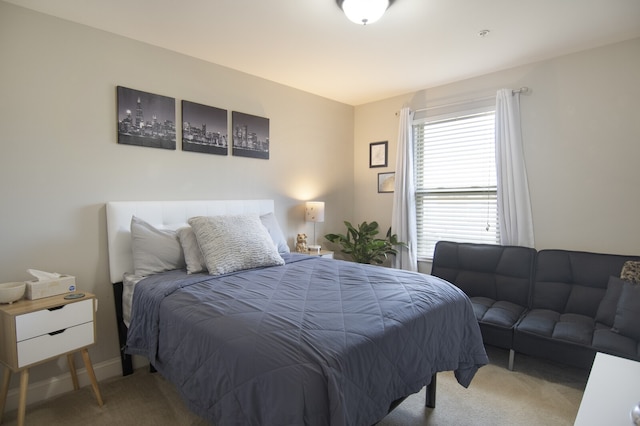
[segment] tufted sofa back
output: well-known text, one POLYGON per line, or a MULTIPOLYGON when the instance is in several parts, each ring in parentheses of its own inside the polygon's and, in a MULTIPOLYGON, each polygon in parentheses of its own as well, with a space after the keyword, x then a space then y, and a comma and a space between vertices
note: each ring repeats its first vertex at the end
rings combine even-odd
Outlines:
POLYGON ((549 249, 539 251, 537 255, 531 307, 535 309, 548 309, 561 313, 572 313, 595 317, 600 303, 604 296, 610 275, 618 277, 626 260, 638 260, 637 257, 618 255, 549 249))
POLYGON ((439 241, 435 247, 432 270, 432 275, 442 278, 454 284, 462 290, 470 297, 486 297, 496 300, 508 301, 523 306, 528 306, 533 269, 536 252, 533 248, 514 246, 505 246, 485 244, 459 243, 444 241, 439 241))

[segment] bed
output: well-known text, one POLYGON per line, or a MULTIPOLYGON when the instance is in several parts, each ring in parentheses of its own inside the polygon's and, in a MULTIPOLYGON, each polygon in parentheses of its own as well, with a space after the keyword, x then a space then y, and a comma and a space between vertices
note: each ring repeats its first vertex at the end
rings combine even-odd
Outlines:
POLYGON ((369 425, 380 421, 399 401, 428 385, 426 406, 435 406, 435 373, 453 370, 460 385, 468 387, 477 370, 488 361, 469 298, 448 282, 429 275, 290 252, 275 218, 273 200, 231 200, 215 201, 113 202, 106 203, 110 276, 114 288, 124 374, 132 372, 131 355, 141 355, 176 388, 190 409, 215 424, 262 425, 369 425), (175 258, 154 263, 143 256, 175 258), (177 256, 173 251, 176 241, 182 253, 177 256))

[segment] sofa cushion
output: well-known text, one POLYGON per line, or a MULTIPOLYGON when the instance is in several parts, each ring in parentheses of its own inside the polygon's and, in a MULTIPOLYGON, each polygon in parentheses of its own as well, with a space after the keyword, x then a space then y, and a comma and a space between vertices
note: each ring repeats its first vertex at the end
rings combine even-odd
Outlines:
POLYGON ((593 318, 578 314, 563 314, 551 310, 543 309, 535 309, 528 312, 516 326, 517 332, 525 332, 538 335, 549 338, 576 343, 583 345, 591 345, 595 323, 593 318))
POLYGON ((517 324, 516 329, 519 331, 525 331, 534 334, 541 335, 547 337, 552 337, 554 328, 560 317, 560 314, 554 311, 543 309, 536 309, 527 312, 523 319, 517 324))
POLYGON ((595 323, 593 318, 578 314, 570 314, 562 314, 558 322, 555 327, 552 337, 561 340, 570 341, 584 345, 591 345, 595 323))
POLYGON ((609 279, 606 292, 604 297, 600 303, 596 316, 596 321, 605 325, 605 326, 612 327, 614 322, 618 303, 624 282, 624 281, 619 278, 614 276, 610 276, 609 279))
POLYGON ((479 322, 509 328, 513 327, 522 315, 526 308, 522 306, 506 301, 496 301, 492 299, 483 297, 470 297, 476 317, 479 322))
POLYGON ((484 297, 470 297, 476 319, 479 321, 481 321, 485 314, 491 307, 495 302, 495 300, 490 298, 484 297))
POLYGON ((640 360, 640 341, 622 335, 613 331, 608 327, 599 324, 593 334, 592 346, 598 351, 633 359, 640 360))
POLYGON ((618 303, 613 327, 613 331, 636 340, 640 341, 640 285, 636 285, 629 282, 624 282, 618 303))
POLYGON ((491 308, 487 312, 483 318, 482 321, 486 323, 512 327, 519 319, 526 308, 507 301, 496 301, 491 308))

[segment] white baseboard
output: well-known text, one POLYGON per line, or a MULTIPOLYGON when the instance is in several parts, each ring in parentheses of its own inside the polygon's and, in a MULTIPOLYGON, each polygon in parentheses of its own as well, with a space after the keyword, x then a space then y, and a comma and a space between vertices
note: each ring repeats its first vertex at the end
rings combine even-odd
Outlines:
MULTIPOLYGON (((57 376, 37 382, 29 384, 27 392, 27 406, 36 403, 42 402, 73 390, 73 384, 70 373, 68 372, 57 376)), ((94 371, 98 382, 103 380, 122 375, 122 370, 120 357, 116 357, 93 365, 94 371)), ((9 390, 6 401, 5 412, 18 409, 19 395, 19 388, 9 390)), ((77 368, 84 365, 76 360, 77 373, 79 385, 81 387, 91 385, 85 368, 77 368)), ((142 361, 134 357, 134 367, 143 366, 146 361, 143 357, 142 361)))

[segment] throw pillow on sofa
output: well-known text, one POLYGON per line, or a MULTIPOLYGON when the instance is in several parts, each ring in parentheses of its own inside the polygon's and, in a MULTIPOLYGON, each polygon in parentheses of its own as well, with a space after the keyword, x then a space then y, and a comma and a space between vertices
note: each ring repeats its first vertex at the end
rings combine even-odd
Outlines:
POLYGON ((622 270, 620 278, 626 281, 629 281, 637 284, 640 283, 640 261, 628 261, 624 263, 622 270))
POLYGON ((625 281, 615 276, 610 276, 608 282, 606 293, 599 305, 596 316, 596 322, 602 323, 608 327, 613 327, 616 315, 618 304, 622 290, 625 281))
POLYGON ((636 340, 640 342, 640 285, 635 285, 629 282, 624 282, 618 303, 613 327, 613 331, 636 340))

